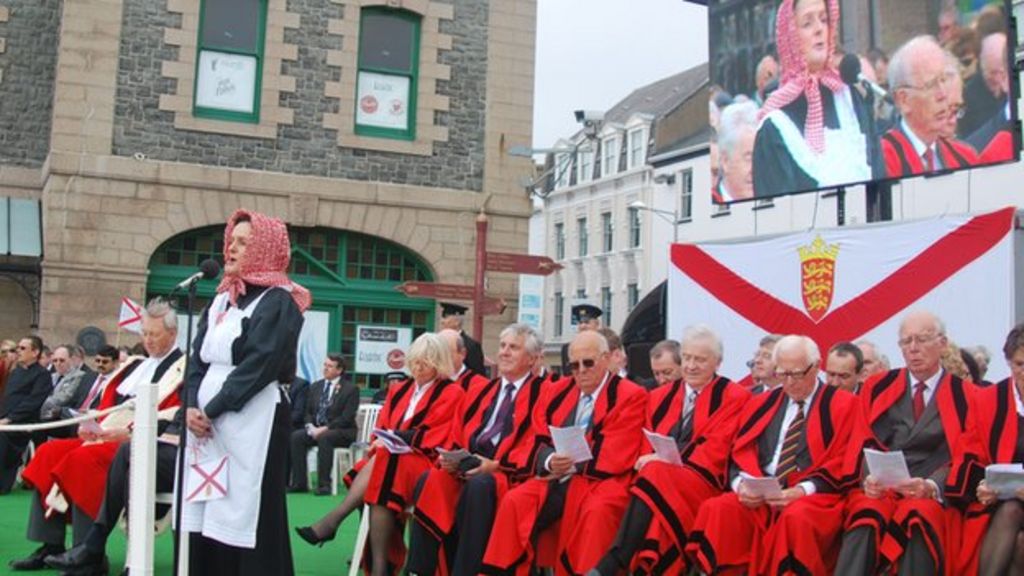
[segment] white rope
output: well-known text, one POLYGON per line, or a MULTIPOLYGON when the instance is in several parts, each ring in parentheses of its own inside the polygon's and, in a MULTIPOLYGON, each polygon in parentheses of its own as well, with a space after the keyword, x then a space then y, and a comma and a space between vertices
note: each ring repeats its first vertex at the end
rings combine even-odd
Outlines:
POLYGON ((99 411, 91 411, 72 418, 50 422, 29 424, 8 424, 0 425, 0 432, 31 432, 55 429, 74 424, 90 420, 94 420, 112 413, 132 408, 136 405, 134 399, 126 401, 119 405, 99 411))

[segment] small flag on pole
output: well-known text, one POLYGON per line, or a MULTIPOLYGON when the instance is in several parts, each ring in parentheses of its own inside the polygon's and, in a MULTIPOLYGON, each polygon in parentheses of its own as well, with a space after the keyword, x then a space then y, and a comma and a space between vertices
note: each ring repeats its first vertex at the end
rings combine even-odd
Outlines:
POLYGON ((122 297, 119 316, 118 327, 137 334, 141 334, 142 309, 139 305, 127 297, 122 297))

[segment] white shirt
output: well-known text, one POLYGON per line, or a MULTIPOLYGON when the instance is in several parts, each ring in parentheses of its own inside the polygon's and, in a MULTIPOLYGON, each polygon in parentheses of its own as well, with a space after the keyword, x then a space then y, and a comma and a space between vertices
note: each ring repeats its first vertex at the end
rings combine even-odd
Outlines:
POLYGON ((414 391, 402 420, 403 423, 412 418, 416 411, 417 406, 421 399, 436 381, 436 379, 422 385, 416 385, 414 382, 414 391))
POLYGON ((943 168, 942 162, 935 143, 927 145, 919 138, 907 124, 904 118, 901 121, 901 127, 922 163, 924 166, 924 156, 926 151, 931 150, 933 157, 933 169, 936 170, 943 168))
POLYGON ((1018 416, 1024 417, 1024 402, 1021 397, 1020 392, 1016 383, 1011 380, 1011 385, 1013 389, 1014 393, 1015 402, 1018 416))
MULTIPOLYGON (((923 393, 925 408, 929 405, 939 383, 943 375, 943 370, 940 368, 935 374, 925 380, 924 379, 925 389, 923 393)), ((910 379, 910 393, 912 398, 916 391, 915 389, 918 381, 914 375, 908 372, 910 379)))
POLYGON ((456 381, 461 377, 466 370, 467 369, 465 365, 466 364, 461 364, 458 371, 456 372, 454 376, 452 376, 451 380, 456 381))
MULTIPOLYGON (((774 476, 785 441, 786 434, 800 407, 797 402, 790 398, 783 419, 778 440, 771 460, 764 470, 765 476, 774 476)), ((806 421, 815 396, 822 384, 818 382, 803 403, 803 411, 806 427, 806 421)), ((813 481, 803 481, 795 486, 803 488, 806 495, 811 495, 817 492, 813 481)), ((742 478, 738 475, 732 482, 734 492, 737 491, 742 478)))
POLYGON ((327 402, 330 403, 336 386, 338 386, 340 379, 340 377, 325 382, 326 386, 327 402))
POLYGON ((158 358, 148 357, 130 374, 120 383, 117 389, 118 394, 125 397, 137 395, 137 387, 141 384, 148 384, 152 383, 156 371, 160 364, 177 348, 173 347, 162 356, 158 358))
MULTIPOLYGON (((513 403, 530 374, 529 371, 515 382, 510 382, 504 377, 502 377, 497 402, 493 411, 486 424, 481 430, 488 430, 494 423, 498 415, 499 409, 505 399, 507 385, 511 383, 515 389, 512 391, 513 403)), ((500 431, 494 438, 493 442, 496 447, 501 437, 500 431)))

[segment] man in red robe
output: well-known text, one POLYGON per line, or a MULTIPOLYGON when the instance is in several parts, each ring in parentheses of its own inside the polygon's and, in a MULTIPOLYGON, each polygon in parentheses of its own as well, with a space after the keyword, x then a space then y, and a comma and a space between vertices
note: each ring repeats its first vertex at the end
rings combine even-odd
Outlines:
POLYGON ((847 470, 852 479, 864 478, 860 488, 852 489, 847 497, 843 540, 836 571, 840 575, 876 574, 880 567, 891 566, 906 574, 954 574, 960 514, 941 500, 941 487, 945 484, 952 457, 963 439, 969 415, 969 399, 975 392, 975 386, 943 371, 940 358, 947 345, 944 325, 939 318, 927 311, 914 311, 904 317, 899 328, 899 344, 907 367, 874 376, 866 382, 859 396, 862 402, 861 421, 853 433, 847 457, 847 470), (911 479, 888 488, 864 469, 862 448, 873 448, 885 451, 903 450, 911 479))
POLYGON ((970 146, 958 140, 941 137, 950 113, 947 87, 953 80, 954 70, 950 70, 948 55, 931 36, 919 36, 908 41, 894 53, 889 67, 893 98, 902 118, 900 122, 882 136, 882 149, 888 177, 895 178, 966 167, 977 163, 977 155, 970 146))
POLYGON ((630 488, 630 502, 612 545, 594 571, 607 576, 631 568, 630 572, 657 574, 681 572, 687 563, 682 553, 700 505, 704 500, 721 493, 725 486, 729 450, 737 429, 739 414, 752 395, 742 387, 716 374, 722 359, 721 340, 709 328, 697 326, 685 329, 681 342, 682 378, 651 392, 647 409, 647 429, 674 439, 679 450, 682 466, 667 462, 656 455, 645 440, 646 453, 635 463, 639 472, 630 488))
POLYGON ((558 523, 554 567, 557 574, 580 574, 593 567, 612 541, 629 497, 628 489, 633 467, 642 446, 646 392, 640 386, 609 372, 609 349, 606 339, 595 330, 578 333, 569 346, 569 367, 573 376, 548 385, 535 411, 534 440, 531 449, 537 475, 508 492, 501 501, 481 570, 485 574, 506 573, 527 574, 535 558, 539 538, 546 540, 554 537, 548 529, 558 523), (578 461, 569 454, 555 452, 552 436, 554 427, 577 427, 585 429, 585 441, 592 455, 590 460, 578 461))
MULTIPOLYGON (((11 567, 18 570, 41 569, 45 567, 43 560, 47 555, 63 552, 66 516, 59 501, 63 499, 71 511, 75 545, 81 544, 89 527, 98 514, 103 499, 108 470, 120 445, 130 439, 130 431, 127 427, 109 426, 113 413, 102 422, 100 431, 80 427, 78 438, 52 440, 41 446, 23 473, 23 477, 34 489, 27 530, 27 539, 42 543, 41 547, 26 558, 12 562, 11 567), (58 513, 45 514, 46 506, 57 509, 58 513), (55 486, 61 497, 54 500, 55 486)), ((160 301, 150 303, 143 312, 142 329, 143 344, 150 357, 125 366, 103 383, 104 389, 93 391, 93 396, 100 395, 99 410, 113 407, 129 396, 133 396, 135 387, 143 384, 161 382, 165 376, 175 379, 167 389, 171 391, 159 407, 162 411, 177 406, 183 353, 176 347, 177 324, 173 308, 160 301)))
POLYGON ((730 483, 732 491, 706 501, 701 507, 685 550, 705 573, 800 574, 829 574, 834 568, 842 525, 842 471, 845 452, 859 407, 856 396, 818 380, 821 357, 816 343, 804 336, 789 335, 779 340, 772 355, 781 387, 754 397, 744 408, 739 420, 739 432, 733 444, 730 483), (747 477, 775 477, 782 488, 780 494, 767 496, 753 490, 747 477))
POLYGON ((459 458, 439 458, 439 466, 421 476, 415 502, 414 522, 411 529, 409 559, 405 570, 417 574, 437 574, 476 575, 480 568, 498 504, 506 492, 532 475, 531 433, 533 412, 543 390, 545 378, 531 374, 531 369, 543 352, 540 336, 526 324, 514 324, 505 328, 500 335, 497 362, 499 377, 489 382, 485 380, 470 387, 452 422, 452 428, 446 448, 451 451, 462 449, 469 453, 459 458))
POLYGON ((467 358, 468 351, 465 338, 458 331, 449 329, 443 329, 437 333, 450 344, 454 369, 452 380, 459 384, 464 391, 468 391, 472 386, 481 385, 489 381, 487 377, 473 370, 465 363, 467 358))

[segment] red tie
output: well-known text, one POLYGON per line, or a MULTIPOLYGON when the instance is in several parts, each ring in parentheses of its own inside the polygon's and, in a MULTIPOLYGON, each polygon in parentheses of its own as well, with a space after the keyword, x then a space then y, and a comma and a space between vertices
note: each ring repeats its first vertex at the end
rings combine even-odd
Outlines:
POLYGON ((78 412, 83 412, 89 409, 92 403, 102 387, 106 375, 99 375, 86 398, 80 407, 78 412))
POLYGON ((924 162, 926 171, 931 172, 935 170, 934 163, 934 151, 929 147, 923 155, 924 162))
POLYGON ((913 409, 915 422, 919 421, 925 409, 924 393, 926 386, 924 382, 919 382, 914 386, 913 405, 913 409))

